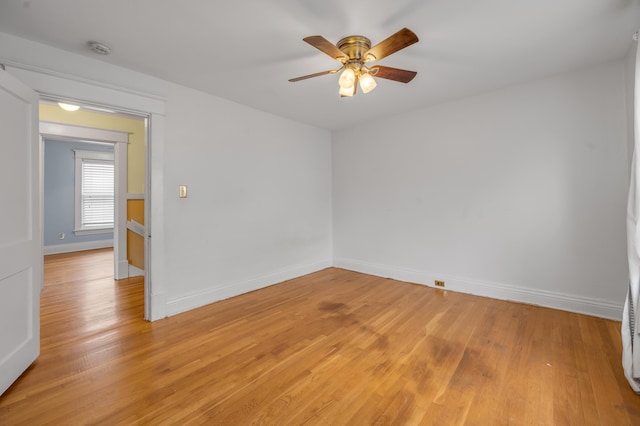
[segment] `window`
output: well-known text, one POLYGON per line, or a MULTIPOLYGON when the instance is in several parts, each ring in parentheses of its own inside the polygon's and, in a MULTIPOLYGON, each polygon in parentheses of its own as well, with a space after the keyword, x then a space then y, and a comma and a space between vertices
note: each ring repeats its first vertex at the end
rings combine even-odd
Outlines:
POLYGON ((113 232, 114 222, 114 157, 113 152, 93 151, 75 150, 75 234, 84 234, 113 232))

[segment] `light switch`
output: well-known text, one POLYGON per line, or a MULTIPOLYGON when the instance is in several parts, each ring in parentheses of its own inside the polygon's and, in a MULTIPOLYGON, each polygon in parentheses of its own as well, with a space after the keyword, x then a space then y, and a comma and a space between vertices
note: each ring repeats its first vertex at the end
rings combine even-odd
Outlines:
POLYGON ((179 188, 179 197, 182 198, 187 198, 187 186, 185 185, 180 185, 179 188))

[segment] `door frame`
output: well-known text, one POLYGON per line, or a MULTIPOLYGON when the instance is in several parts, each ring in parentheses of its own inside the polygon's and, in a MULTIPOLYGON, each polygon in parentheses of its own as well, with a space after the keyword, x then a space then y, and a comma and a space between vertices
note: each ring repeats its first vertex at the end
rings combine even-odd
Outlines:
MULTIPOLYGON (((145 250, 146 256, 144 292, 145 308, 145 319, 153 321, 167 316, 166 276, 165 267, 168 262, 163 248, 165 244, 164 221, 165 212, 164 205, 164 159, 166 99, 162 96, 58 72, 9 60, 4 60, 7 71, 36 91, 43 98, 55 96, 81 103, 148 117, 147 121, 145 187, 145 250)), ((165 86, 155 88, 165 91, 165 86)))
MULTIPOLYGON (((96 142, 112 144, 114 149, 114 164, 116 180, 115 185, 114 227, 113 232, 114 260, 114 279, 123 279, 129 277, 127 254, 126 234, 127 212, 127 153, 128 133, 114 130, 79 126, 55 122, 41 121, 39 122, 41 152, 44 153, 44 139, 92 143, 96 142)), ((44 177, 43 163, 40 172, 44 177)))

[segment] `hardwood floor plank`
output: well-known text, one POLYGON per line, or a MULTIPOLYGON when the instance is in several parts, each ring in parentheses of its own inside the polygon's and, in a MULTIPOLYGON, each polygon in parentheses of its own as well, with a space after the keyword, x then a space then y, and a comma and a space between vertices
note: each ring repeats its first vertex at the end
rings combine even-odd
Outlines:
POLYGON ((98 250, 92 252, 47 256, 41 307, 41 356, 0 399, 0 425, 73 424, 281 424, 301 425, 482 424, 640 425, 640 399, 627 384, 621 368, 620 322, 521 304, 482 298, 331 268, 152 323, 143 321, 143 279, 114 280, 112 251, 98 250))

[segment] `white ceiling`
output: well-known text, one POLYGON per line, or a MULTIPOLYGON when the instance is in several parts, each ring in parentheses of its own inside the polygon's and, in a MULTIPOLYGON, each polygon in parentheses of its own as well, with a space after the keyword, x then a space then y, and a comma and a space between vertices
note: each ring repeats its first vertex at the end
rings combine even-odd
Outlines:
POLYGON ((183 0, 40 0, 18 1, 0 0, 0 31, 19 36, 165 79, 282 116, 328 129, 336 129, 427 106, 623 57, 632 44, 632 35, 640 26, 640 0, 634 0, 330 0, 183 0), (319 34, 334 42, 347 35, 365 35, 375 44, 403 27, 408 27, 418 35, 420 42, 382 60, 379 64, 418 71, 417 77, 407 85, 380 79, 374 92, 341 99, 338 95, 337 75, 329 75, 294 83, 287 82, 289 78, 335 68, 339 63, 302 41, 302 37, 319 34), (106 58, 89 52, 88 40, 99 40, 111 46, 113 53, 106 58))

